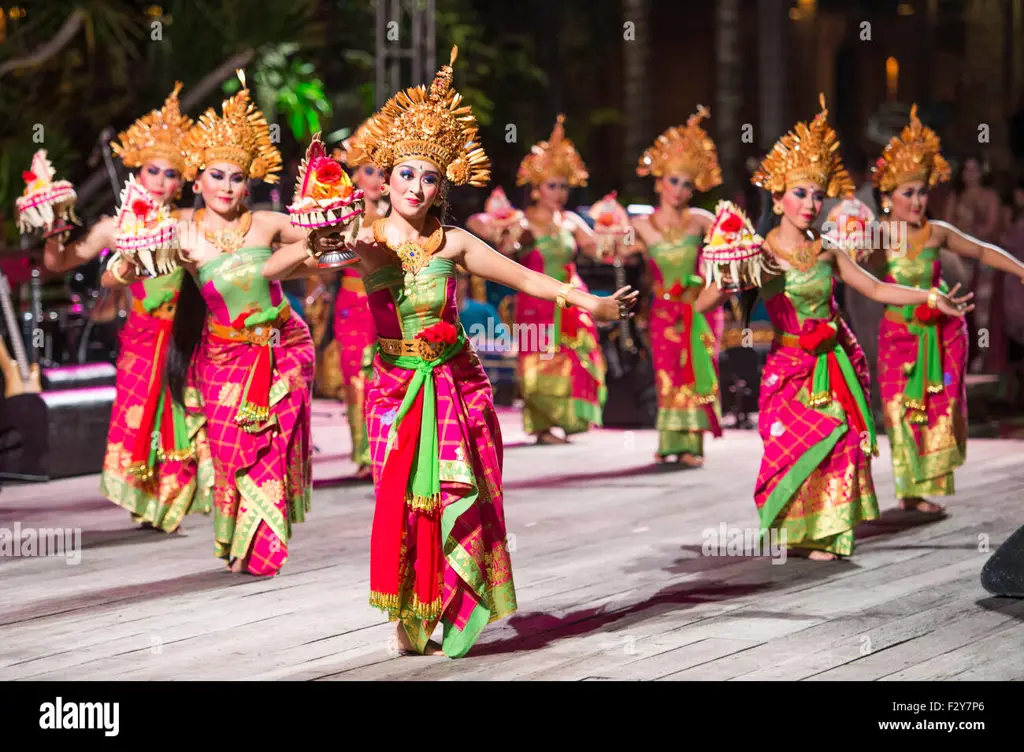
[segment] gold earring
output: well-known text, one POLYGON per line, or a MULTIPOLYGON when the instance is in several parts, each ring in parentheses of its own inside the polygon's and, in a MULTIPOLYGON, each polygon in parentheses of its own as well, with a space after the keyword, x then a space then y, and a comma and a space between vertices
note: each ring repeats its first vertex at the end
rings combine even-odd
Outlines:
POLYGON ((783 208, 780 204, 776 203, 773 207, 773 212, 777 215, 782 215, 783 213, 783 208))
POLYGON ((540 196, 539 190, 535 188, 531 191, 531 198, 535 201, 539 200, 540 196))
POLYGON ((384 184, 381 188, 381 193, 385 196, 389 195, 390 187, 388 184, 384 184))

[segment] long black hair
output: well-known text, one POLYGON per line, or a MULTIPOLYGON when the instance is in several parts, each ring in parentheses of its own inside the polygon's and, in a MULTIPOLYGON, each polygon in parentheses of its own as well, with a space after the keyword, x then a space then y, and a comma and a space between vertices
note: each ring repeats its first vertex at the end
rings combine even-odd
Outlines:
MULTIPOLYGON (((770 192, 762 189, 760 193, 762 198, 762 211, 756 226, 756 232, 762 239, 767 238, 768 233, 780 224, 781 216, 774 213, 773 209, 774 201, 770 192)), ((749 328, 751 317, 759 296, 759 288, 754 288, 741 292, 739 301, 742 318, 742 328, 749 328)))
POLYGON ((168 347, 166 366, 166 377, 173 400, 184 407, 184 393, 195 352, 201 340, 207 316, 207 305, 192 274, 186 271, 183 278, 172 326, 171 340, 168 347))
MULTIPOLYGON (((165 376, 173 400, 181 406, 185 405, 184 394, 195 352, 202 338, 208 312, 207 305, 193 276, 189 271, 185 269, 172 324, 171 339, 168 348, 165 369, 165 376)), ((205 206, 200 192, 196 189, 193 208, 197 211, 205 206)))

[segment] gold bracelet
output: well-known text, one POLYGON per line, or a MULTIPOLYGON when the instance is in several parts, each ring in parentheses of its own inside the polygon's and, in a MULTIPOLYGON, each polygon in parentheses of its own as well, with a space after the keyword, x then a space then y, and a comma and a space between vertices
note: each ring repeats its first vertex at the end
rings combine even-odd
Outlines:
POLYGON ((117 259, 114 264, 109 267, 109 270, 114 279, 119 283, 126 286, 129 286, 133 283, 119 275, 117 271, 117 267, 121 260, 122 259, 117 259))
POLYGON ((938 299, 939 291, 936 287, 932 287, 929 293, 927 304, 928 307, 933 309, 937 308, 938 299))
POLYGON ((556 298, 556 300, 558 307, 563 309, 567 307, 567 303, 566 296, 575 288, 575 284, 571 283, 566 283, 561 289, 556 298))

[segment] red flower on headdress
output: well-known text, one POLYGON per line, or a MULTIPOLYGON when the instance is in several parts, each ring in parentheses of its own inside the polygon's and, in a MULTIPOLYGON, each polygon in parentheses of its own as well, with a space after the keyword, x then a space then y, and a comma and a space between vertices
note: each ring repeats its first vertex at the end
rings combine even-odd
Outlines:
POLYGON ((319 183, 326 184, 332 184, 338 182, 341 177, 341 168, 337 163, 332 160, 326 160, 316 168, 316 178, 319 183))
POLYGON ((722 232, 731 233, 739 232, 743 227, 743 223, 741 218, 735 214, 731 214, 722 222, 721 226, 722 232))
POLYGON ((682 285, 680 281, 677 280, 674 285, 670 288, 668 292, 674 297, 679 297, 684 293, 685 289, 682 285))
POLYGON ((143 199, 139 198, 134 200, 131 205, 131 209, 134 214, 139 217, 144 217, 150 211, 150 204, 143 199))
POLYGON ((27 184, 33 183, 32 182, 36 181, 37 177, 35 173, 31 171, 25 171, 21 174, 24 180, 27 184))

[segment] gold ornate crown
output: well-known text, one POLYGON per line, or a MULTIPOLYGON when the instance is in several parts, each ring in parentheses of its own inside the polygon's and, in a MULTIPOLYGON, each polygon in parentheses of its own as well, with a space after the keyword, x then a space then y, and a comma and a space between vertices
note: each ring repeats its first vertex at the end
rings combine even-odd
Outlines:
POLYGON ((783 193, 788 187, 800 182, 815 182, 824 188, 829 198, 852 195, 855 187, 843 165, 838 151, 840 143, 837 133, 828 123, 824 94, 818 96, 822 110, 809 125, 803 122, 797 123, 793 130, 778 141, 751 178, 752 183, 775 194, 783 193))
POLYGON ((564 134, 564 114, 559 114, 554 128, 548 140, 535 144, 519 166, 516 184, 520 186, 527 184, 538 185, 548 177, 554 175, 567 178, 570 186, 586 186, 589 175, 584 162, 572 143, 564 134))
POLYGON ((185 170, 185 158, 181 148, 182 140, 193 124, 192 119, 180 113, 178 96, 183 84, 178 81, 160 110, 154 110, 135 121, 128 129, 118 134, 117 140, 110 143, 112 151, 119 157, 124 165, 130 168, 140 167, 153 158, 161 158, 171 162, 180 172, 185 170))
POLYGON ((213 163, 224 161, 236 164, 244 170, 250 178, 262 179, 271 184, 278 180, 276 173, 281 170, 282 159, 279 150, 271 143, 269 126, 262 112, 251 102, 243 71, 236 70, 242 85, 241 90, 222 104, 222 115, 218 116, 213 108, 208 109, 186 135, 183 146, 186 162, 185 178, 189 180, 194 179, 197 173, 213 163))
POLYGON ((693 178, 698 191, 705 192, 721 184, 722 177, 714 142, 700 126, 700 120, 710 116, 710 110, 699 104, 697 112, 690 116, 685 126, 668 128, 641 157, 636 171, 639 176, 651 175, 657 177, 678 172, 688 173, 693 178))
POLYGON ((364 144, 369 134, 368 121, 364 121, 349 137, 341 142, 340 148, 336 150, 335 156, 341 163, 350 168, 356 168, 372 162, 364 144))
POLYGON ((917 116, 917 104, 911 107, 910 124, 905 126, 899 137, 892 138, 873 167, 872 176, 874 186, 884 193, 890 193, 902 184, 916 180, 924 180, 929 188, 952 177, 950 166, 940 153, 941 143, 936 133, 923 125, 917 116))
MULTIPOLYGON (((452 184, 482 186, 490 180, 489 159, 476 139, 478 129, 470 106, 461 106, 462 96, 451 87, 453 72, 452 68, 457 56, 457 47, 453 46, 449 64, 438 71, 429 90, 421 85, 398 93, 389 100, 380 111, 367 121, 365 134, 358 142, 373 163, 383 170, 388 170, 405 161, 418 159, 429 161, 439 169, 452 184)), ((360 159, 357 149, 352 159, 360 159)))

